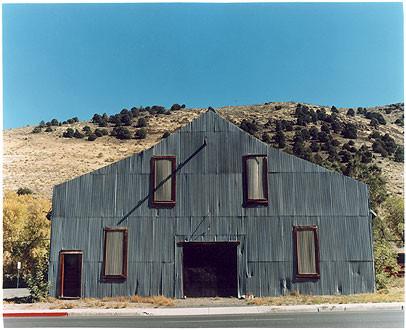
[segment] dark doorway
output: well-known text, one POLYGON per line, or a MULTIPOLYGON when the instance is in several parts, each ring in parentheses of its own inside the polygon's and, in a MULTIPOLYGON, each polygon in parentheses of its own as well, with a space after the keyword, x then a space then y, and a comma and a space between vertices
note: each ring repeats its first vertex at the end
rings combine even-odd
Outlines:
POLYGON ((237 296, 237 248, 238 242, 233 242, 193 243, 183 243, 183 289, 185 297, 224 297, 237 296))
POLYGON ((81 298, 81 283, 82 261, 82 251, 60 251, 60 297, 67 298, 81 298))

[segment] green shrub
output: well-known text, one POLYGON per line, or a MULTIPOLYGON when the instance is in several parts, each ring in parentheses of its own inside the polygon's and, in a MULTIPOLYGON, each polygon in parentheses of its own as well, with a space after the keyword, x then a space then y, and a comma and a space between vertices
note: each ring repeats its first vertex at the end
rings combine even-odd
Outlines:
POLYGON ((365 115, 366 118, 369 119, 375 119, 379 122, 378 123, 382 125, 386 125, 386 121, 384 117, 381 113, 371 112, 367 112, 365 115))
POLYGON ((343 126, 342 122, 337 119, 333 119, 335 120, 332 120, 331 125, 331 129, 335 132, 333 133, 340 134, 343 128, 343 126))
POLYGON ((380 135, 379 131, 374 131, 367 137, 370 139, 374 139, 381 138, 381 133, 380 135))
POLYGON ((309 131, 310 135, 312 140, 316 140, 318 139, 318 135, 319 131, 317 127, 311 127, 309 131))
POLYGON ((372 118, 370 121, 369 125, 374 128, 376 128, 374 129, 378 128, 379 124, 378 120, 376 118, 372 118))
POLYGON ((63 133, 63 137, 68 138, 73 138, 74 136, 75 131, 71 128, 66 128, 68 129, 64 132, 63 133))
POLYGON ((324 122, 321 126, 321 131, 326 133, 329 134, 330 134, 330 129, 329 125, 328 125, 325 123, 324 122))
POLYGON ((48 254, 46 254, 37 261, 30 270, 28 274, 25 276, 25 280, 30 293, 31 297, 34 301, 40 301, 45 298, 48 294, 49 289, 48 280, 48 254))
POLYGON ((140 113, 140 110, 138 108, 134 107, 132 109, 131 107, 131 112, 133 116, 134 117, 138 117, 140 113))
POLYGON ((51 126, 59 126, 59 123, 57 119, 52 119, 51 122, 51 126))
POLYGON ((372 145, 372 150, 376 153, 382 154, 380 155, 383 157, 387 157, 388 155, 388 153, 385 148, 384 145, 381 140, 377 140, 379 141, 375 141, 372 145))
POLYGON ((404 161, 404 150, 403 146, 398 146, 394 154, 394 160, 397 162, 403 163, 404 161))
POLYGON ((80 139, 84 137, 85 135, 80 132, 78 132, 80 131, 76 129, 73 135, 74 138, 76 138, 80 139))
POLYGON ((145 118, 143 117, 142 117, 138 119, 137 124, 136 126, 140 128, 145 127, 147 126, 147 122, 145 118))
POLYGON ((116 138, 121 140, 130 139, 132 138, 131 135, 130 131, 127 128, 119 126, 118 127, 114 127, 114 128, 111 133, 111 136, 115 136, 116 138))
POLYGON ((45 132, 53 132, 53 131, 52 127, 47 127, 45 130, 45 132))
POLYGON ((245 119, 243 119, 239 127, 250 134, 255 134, 259 129, 257 123, 254 121, 249 121, 245 119))
POLYGON ((142 128, 138 130, 135 133, 135 138, 138 139, 145 139, 147 135, 147 132, 145 128, 142 128))
POLYGON ((355 111, 351 108, 349 109, 348 110, 346 114, 347 116, 354 117, 355 115, 355 111))
POLYGON ((170 109, 172 111, 180 110, 181 109, 181 105, 177 104, 173 104, 170 109))
POLYGON ((317 137, 320 142, 326 142, 330 141, 330 136, 325 132, 322 131, 318 133, 317 137))
POLYGON ((95 141, 97 139, 97 135, 93 133, 89 135, 87 140, 90 141, 95 141))
POLYGON ((303 139, 304 141, 305 139, 305 141, 310 139, 310 133, 308 129, 304 128, 302 129, 301 129, 300 133, 303 139))
POLYGON ((44 121, 43 120, 41 121, 40 122, 38 126, 42 128, 44 128, 46 126, 44 121))
POLYGON ((310 148, 312 152, 318 152, 320 151, 320 147, 318 143, 314 141, 312 141, 310 145, 310 148))
POLYGON ((29 195, 33 194, 32 190, 26 187, 22 187, 24 188, 19 188, 16 193, 18 194, 16 195, 29 195))
POLYGON ((399 247, 404 247, 404 225, 405 227, 404 218, 404 203, 402 198, 397 196, 392 196, 387 199, 383 205, 385 212, 385 221, 392 235, 394 240, 398 242, 399 247))
POLYGON ((357 114, 365 114, 367 112, 366 109, 367 108, 358 107, 357 110, 357 114))
POLYGON ((373 156, 371 151, 369 151, 367 146, 366 145, 362 145, 358 151, 357 150, 357 154, 360 158, 361 163, 367 164, 368 163, 372 162, 372 158, 373 156))
POLYGON ((397 145, 394 139, 387 133, 381 138, 381 139, 387 152, 391 155, 396 151, 397 145))
POLYGON ((82 130, 86 136, 89 136, 92 132, 91 128, 90 127, 86 125, 86 126, 83 127, 82 130))
POLYGON ((33 131, 32 129, 32 133, 37 134, 37 133, 41 133, 42 132, 42 128, 38 126, 36 127, 34 127, 33 131))
POLYGON ((132 123, 132 113, 131 115, 128 113, 124 113, 126 114, 122 114, 120 119, 122 124, 125 126, 130 126, 132 123))
POLYGON ((101 131, 99 128, 96 128, 94 132, 94 135, 96 135, 96 137, 102 137, 103 135, 102 129, 101 131))
POLYGON ((281 131, 277 131, 275 135, 274 135, 272 139, 276 143, 278 148, 285 148, 286 146, 286 141, 284 133, 281 131))
POLYGON ((350 123, 346 123, 348 124, 345 124, 343 129, 342 132, 342 136, 349 139, 357 139, 357 128, 354 124, 350 123))
POLYGON ((402 119, 398 118, 397 120, 396 118, 395 124, 401 127, 405 126, 404 125, 404 119, 402 119))
POLYGON ((270 144, 272 141, 268 133, 264 132, 262 135, 261 140, 262 138, 262 141, 268 144, 270 144))
MULTIPOLYGON (((397 263, 397 254, 395 248, 389 242, 384 239, 376 239, 373 247, 374 253, 374 261, 376 277, 376 285, 378 290, 386 288, 391 281, 391 275, 395 274, 399 271, 399 267, 397 263)), ((375 218, 376 223, 381 220, 375 218)))

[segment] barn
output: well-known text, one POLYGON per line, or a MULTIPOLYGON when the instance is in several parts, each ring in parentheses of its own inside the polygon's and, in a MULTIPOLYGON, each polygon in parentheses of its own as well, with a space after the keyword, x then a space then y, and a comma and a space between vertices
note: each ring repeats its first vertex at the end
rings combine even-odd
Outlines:
POLYGON ((209 110, 151 148, 117 162, 54 187, 49 268, 50 295, 60 297, 71 298, 140 295, 144 296, 163 295, 170 297, 243 296, 275 296, 298 292, 305 294, 351 294, 375 291, 375 277, 373 259, 371 218, 367 185, 273 148, 245 132, 212 110, 209 110))

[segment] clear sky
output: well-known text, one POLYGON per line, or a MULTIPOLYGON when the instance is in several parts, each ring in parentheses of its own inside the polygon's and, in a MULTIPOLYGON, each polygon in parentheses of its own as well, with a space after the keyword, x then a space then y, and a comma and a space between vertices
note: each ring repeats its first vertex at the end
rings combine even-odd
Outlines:
POLYGON ((158 104, 169 107, 174 103, 184 103, 189 107, 257 104, 273 101, 294 101, 341 107, 381 105, 403 101, 403 20, 401 3, 327 3, 299 4, 295 3, 233 4, 82 4, 60 5, 55 4, 3 5, 3 114, 5 128, 18 127, 52 119, 65 120, 77 115, 81 120, 88 119, 95 113, 115 113, 125 108, 158 104))

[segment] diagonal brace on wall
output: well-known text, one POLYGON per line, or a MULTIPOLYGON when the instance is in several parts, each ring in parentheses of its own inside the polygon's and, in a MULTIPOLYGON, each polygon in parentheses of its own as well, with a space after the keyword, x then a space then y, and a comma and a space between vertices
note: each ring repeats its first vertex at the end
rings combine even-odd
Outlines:
POLYGON ((155 189, 151 190, 149 194, 139 201, 136 206, 132 209, 125 215, 124 214, 123 218, 116 224, 119 225, 124 221, 137 209, 151 197, 155 192, 157 190, 163 185, 171 178, 174 176, 188 163, 202 150, 207 146, 207 142, 205 137, 203 144, 187 158, 177 166, 177 168, 167 177, 163 180, 162 179, 161 183, 156 186, 155 189))

